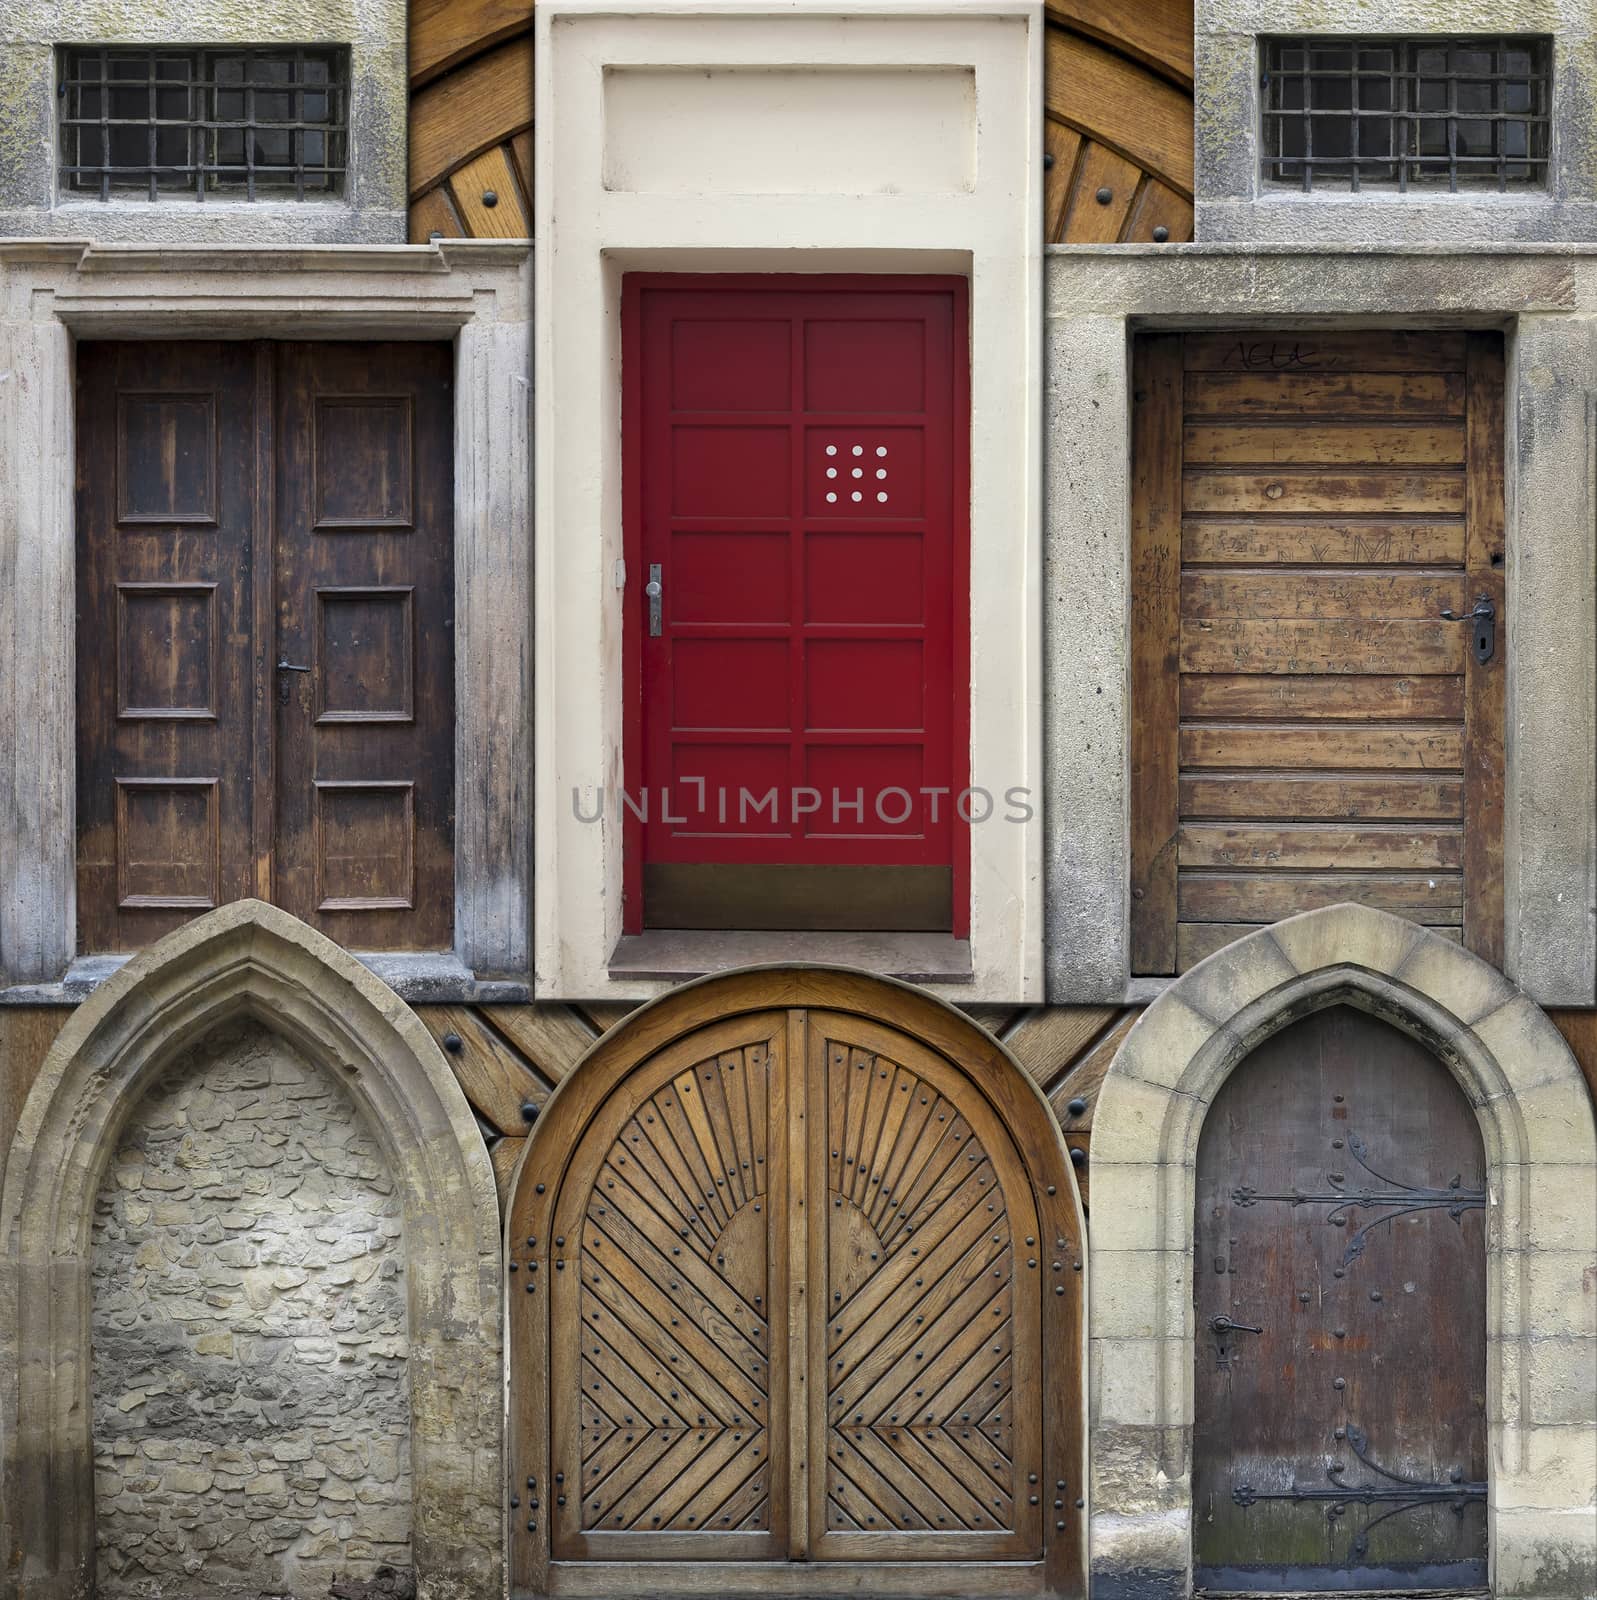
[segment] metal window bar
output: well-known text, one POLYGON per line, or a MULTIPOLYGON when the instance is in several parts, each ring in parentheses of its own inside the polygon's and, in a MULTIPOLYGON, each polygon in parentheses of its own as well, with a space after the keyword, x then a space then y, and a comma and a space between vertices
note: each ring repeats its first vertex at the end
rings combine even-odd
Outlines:
POLYGON ((1306 193, 1334 178, 1356 193, 1369 184, 1393 183, 1398 191, 1445 182, 1453 194, 1463 185, 1508 188, 1545 186, 1549 162, 1551 40, 1545 36, 1451 37, 1353 37, 1324 35, 1264 39, 1263 178, 1271 183, 1292 183, 1306 193), (1460 107, 1459 85, 1480 85, 1485 107, 1460 107), (1465 128, 1487 130, 1486 148, 1471 149, 1460 133, 1465 128), (1386 150, 1371 150, 1367 135, 1382 122, 1388 133, 1386 150), (1384 87, 1386 105, 1373 104, 1371 85, 1384 87), (1345 141, 1334 136, 1338 122, 1345 124, 1345 141), (1369 65, 1369 59, 1385 54, 1385 65, 1369 65), (1421 64, 1433 55, 1440 65, 1421 64))
POLYGON ((61 50, 58 82, 60 174, 63 188, 109 201, 117 192, 142 191, 150 201, 184 190, 198 200, 241 187, 248 199, 342 193, 347 174, 347 48, 333 47, 196 49, 102 47, 61 50), (257 91, 270 91, 286 100, 289 116, 260 119, 257 91), (187 116, 163 115, 162 93, 181 90, 187 116), (218 94, 242 96, 243 117, 220 115, 218 94), (215 75, 222 59, 242 60, 242 78, 223 81, 215 75), (287 159, 261 148, 262 133, 287 138, 287 159), (218 136, 237 134, 238 160, 224 160, 218 136), (305 115, 306 88, 313 88, 325 114, 311 119, 305 115), (137 138, 144 159, 128 161, 118 139, 137 138), (306 161, 306 133, 319 136, 321 160, 306 161), (163 148, 163 131, 180 128, 181 149, 163 148), (140 115, 127 114, 126 96, 142 94, 140 115), (183 69, 179 76, 161 76, 175 67, 183 69))

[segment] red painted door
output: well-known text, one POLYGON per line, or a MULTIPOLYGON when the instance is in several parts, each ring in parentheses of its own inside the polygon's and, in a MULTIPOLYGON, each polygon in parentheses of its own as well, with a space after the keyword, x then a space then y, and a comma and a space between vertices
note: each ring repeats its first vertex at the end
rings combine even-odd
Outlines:
POLYGON ((968 761, 968 366, 965 283, 950 279, 692 278, 633 275, 625 281, 624 326, 627 588, 626 926, 965 930, 967 829, 959 810, 968 761))

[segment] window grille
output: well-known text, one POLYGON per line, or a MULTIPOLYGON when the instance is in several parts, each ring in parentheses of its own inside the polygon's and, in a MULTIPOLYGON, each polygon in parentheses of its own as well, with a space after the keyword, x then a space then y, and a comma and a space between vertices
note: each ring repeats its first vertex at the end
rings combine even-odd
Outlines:
POLYGON ((348 51, 339 47, 118 48, 63 48, 59 59, 60 168, 63 190, 108 199, 142 191, 152 202, 163 195, 220 196, 230 199, 294 199, 342 193, 347 165, 348 51))
POLYGON ((1267 182, 1299 185, 1306 193, 1328 179, 1355 192, 1369 184, 1405 191, 1410 185, 1506 189, 1545 185, 1548 165, 1551 40, 1537 37, 1399 38, 1321 37, 1270 38, 1263 41, 1263 175, 1267 182))

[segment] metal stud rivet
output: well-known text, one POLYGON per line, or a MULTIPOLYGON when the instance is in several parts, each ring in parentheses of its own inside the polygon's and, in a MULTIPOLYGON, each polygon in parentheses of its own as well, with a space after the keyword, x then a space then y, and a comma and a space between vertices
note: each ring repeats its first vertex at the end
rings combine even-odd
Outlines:
POLYGON ((1085 1099, 1079 1096, 1071 1099, 1067 1104, 1067 1111, 1072 1117, 1082 1115, 1088 1107, 1085 1099))
POLYGON ((1106 206, 1111 203, 1113 196, 1113 192, 1110 187, 1106 186, 1097 189, 1095 197, 1098 204, 1106 206))
POLYGON ((445 1050, 451 1053, 458 1054, 463 1050, 463 1042, 459 1034, 451 1031, 443 1036, 441 1042, 445 1050))
POLYGON ((482 198, 482 202, 485 207, 491 209, 497 206, 498 202, 497 192, 491 189, 483 191, 482 198))
POLYGON ((1154 242, 1161 244, 1168 241, 1169 237, 1169 231, 1167 227, 1161 225, 1155 227, 1152 231, 1152 238, 1154 242))

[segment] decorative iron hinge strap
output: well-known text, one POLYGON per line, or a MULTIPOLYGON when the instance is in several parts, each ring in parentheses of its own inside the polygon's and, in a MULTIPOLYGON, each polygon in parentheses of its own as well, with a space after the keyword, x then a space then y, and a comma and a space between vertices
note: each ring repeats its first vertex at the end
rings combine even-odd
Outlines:
POLYGON ((1375 1228, 1391 1222, 1401 1216, 1426 1210, 1445 1209, 1456 1222, 1466 1210, 1485 1208, 1487 1191, 1463 1189, 1460 1175, 1455 1175, 1446 1188, 1412 1186, 1376 1171, 1367 1160, 1367 1148, 1356 1133, 1348 1133, 1347 1147, 1360 1166, 1388 1187, 1384 1192, 1370 1188, 1348 1190, 1343 1173, 1328 1173, 1329 1192, 1297 1190, 1281 1193, 1262 1193, 1244 1185, 1232 1190, 1233 1203, 1245 1207, 1268 1201, 1298 1205, 1331 1205, 1334 1209, 1323 1219, 1330 1225, 1345 1226, 1350 1208, 1369 1209, 1386 1206, 1394 1208, 1354 1231, 1343 1254, 1342 1265, 1348 1265, 1363 1253, 1368 1234, 1375 1228))

